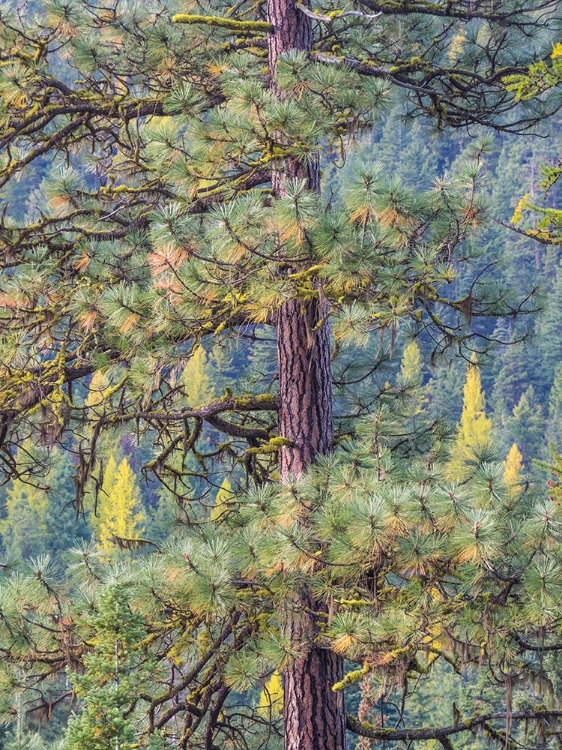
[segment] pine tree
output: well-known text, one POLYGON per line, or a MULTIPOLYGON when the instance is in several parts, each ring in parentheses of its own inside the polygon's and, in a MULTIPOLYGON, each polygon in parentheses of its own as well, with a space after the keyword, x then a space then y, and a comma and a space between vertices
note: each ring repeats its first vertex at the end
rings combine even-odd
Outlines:
POLYGON ((513 441, 517 440, 523 456, 526 467, 530 467, 532 459, 539 458, 543 455, 545 433, 544 428, 544 420, 542 409, 535 396, 534 388, 530 386, 523 394, 514 408, 508 423, 509 433, 513 441))
POLYGON ((463 393, 463 407, 460 422, 457 429, 457 436, 451 450, 452 457, 449 466, 449 475, 455 479, 462 479, 473 464, 479 452, 491 445, 492 431, 492 421, 486 416, 484 394, 481 387, 480 372, 474 357, 468 367, 463 393))
MULTIPOLYGON (((397 488, 372 486, 352 504, 347 488, 402 475, 386 465, 405 457, 393 426, 381 432, 388 401, 372 409, 372 419, 342 434, 335 430, 332 354, 372 344, 375 328, 380 347, 392 348, 397 329, 408 321, 416 332, 428 330, 438 351, 467 344, 470 319, 522 311, 501 293, 478 300, 479 275, 452 286, 483 215, 479 181, 486 144, 474 144, 445 180, 420 194, 367 163, 346 184, 341 202, 334 206, 321 195, 320 153, 373 126, 392 89, 405 97, 410 115, 429 115, 440 129, 478 124, 525 131, 549 108, 543 100, 519 108, 502 83, 502 72, 526 65, 551 46, 553 0, 544 0, 539 16, 531 0, 508 0, 500 10, 489 4, 361 2, 337 9, 278 0, 252 5, 203 4, 171 17, 170 8, 126 2, 114 11, 77 0, 50 3, 35 15, 11 6, 2 9, 0 87, 6 158, 0 163, 0 186, 11 182, 45 154, 53 157, 45 215, 22 227, 8 220, 2 230, 1 441, 9 456, 42 411, 45 442, 53 446, 83 417, 72 385, 111 365, 127 369, 127 384, 88 426, 102 431, 126 424, 151 432, 157 450, 148 467, 163 481, 195 473, 186 456, 194 457, 201 482, 210 476, 217 461, 245 469, 250 490, 240 517, 243 536, 189 537, 173 573, 157 579, 163 593, 180 580, 169 609, 178 615, 167 630, 204 662, 195 705, 184 701, 171 718, 184 723, 177 741, 186 746, 203 732, 206 748, 217 746, 229 728, 220 718, 230 690, 256 681, 276 667, 283 672, 285 750, 340 750, 345 746, 344 657, 363 660, 365 645, 404 676, 409 666, 394 637, 401 629, 412 660, 418 652, 407 617, 397 629, 398 612, 416 613, 421 577, 445 558, 453 567, 497 560, 496 550, 505 539, 501 515, 497 535, 474 534, 473 508, 441 557, 443 531, 415 500, 424 496, 429 480, 416 487, 409 507, 394 512, 397 488), (277 390, 251 394, 232 391, 198 408, 186 407, 177 380, 178 362, 205 338, 229 334, 252 342, 266 328, 277 343, 277 390), (373 629, 361 612, 391 577, 399 575, 401 603, 373 629), (385 529, 380 531, 363 505, 383 488, 385 529), (361 458, 348 464, 345 441, 368 433, 371 449, 355 446, 361 458), (207 424, 225 436, 211 451, 200 443, 207 424), (50 61, 62 47, 73 75, 66 77, 50 61), (347 528, 375 534, 355 547, 347 528), (380 582, 377 560, 397 550, 380 582), (360 613, 343 602, 360 589, 360 613), (349 577, 334 581, 330 575, 342 566, 349 577), (271 460, 276 456, 279 484, 272 481, 271 460)), ((84 488, 96 467, 95 446, 79 437, 78 488, 84 488)), ((549 596, 544 607, 535 604, 536 618, 548 618, 549 596)), ((164 687, 163 705, 183 691, 164 687)), ((435 450, 417 470, 435 462, 435 450)), ((445 513, 446 528, 459 525, 445 513)), ((196 527, 199 509, 187 518, 196 527)))

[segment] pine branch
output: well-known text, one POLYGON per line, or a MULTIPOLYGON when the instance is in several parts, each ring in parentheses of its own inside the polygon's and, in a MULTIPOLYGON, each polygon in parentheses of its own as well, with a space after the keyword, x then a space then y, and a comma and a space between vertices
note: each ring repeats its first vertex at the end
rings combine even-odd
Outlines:
POLYGON ((278 407, 278 398, 271 394, 262 394, 255 396, 251 395, 243 396, 235 396, 229 395, 196 409, 188 408, 176 411, 161 410, 145 410, 123 415, 113 415, 105 420, 109 424, 123 423, 127 421, 146 420, 165 423, 176 422, 182 422, 186 419, 197 418, 207 421, 224 412, 276 411, 278 407))
POLYGON ((250 428, 228 422, 225 420, 215 416, 216 417, 208 417, 206 420, 209 424, 222 432, 233 437, 239 437, 245 439, 256 439, 269 440, 269 434, 267 430, 258 428, 250 428))
POLYGON ((319 20, 329 24, 333 23, 337 19, 350 16, 358 17, 367 20, 374 20, 379 18, 383 15, 381 12, 374 14, 367 14, 360 11, 331 11, 328 15, 324 15, 318 12, 314 12, 302 4, 298 2, 294 6, 307 16, 315 20, 319 20))
POLYGON ((450 736, 485 726, 490 722, 509 719, 513 721, 525 721, 557 719, 562 718, 562 710, 541 710, 536 711, 496 712, 472 718, 460 723, 444 727, 428 728, 394 728, 378 727, 367 722, 362 722, 350 715, 347 716, 347 728, 360 736, 377 740, 392 741, 441 740, 450 736))
POLYGON ((246 33, 256 33, 271 32, 273 29, 273 25, 264 21, 242 21, 234 19, 215 16, 211 16, 190 14, 177 14, 172 17, 173 23, 186 24, 200 24, 212 26, 216 26, 246 33))
POLYGON ((539 5, 529 3, 528 7, 505 12, 496 12, 494 2, 454 2, 450 0, 443 2, 431 2, 427 0, 402 0, 386 2, 380 2, 376 0, 360 0, 360 4, 370 9, 384 14, 395 15, 425 15, 462 20, 481 19, 498 23, 517 20, 523 25, 526 16, 525 25, 541 27, 541 23, 532 19, 531 14, 540 11, 554 10, 557 4, 554 0, 546 0, 539 5))

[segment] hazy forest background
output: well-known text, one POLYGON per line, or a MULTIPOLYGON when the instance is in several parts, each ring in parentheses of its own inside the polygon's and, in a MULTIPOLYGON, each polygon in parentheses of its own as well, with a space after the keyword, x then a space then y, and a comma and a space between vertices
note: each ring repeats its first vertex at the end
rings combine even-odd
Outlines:
MULTIPOLYGON (((274 436, 263 451, 252 442, 248 453, 227 446, 219 424, 204 423, 196 451, 180 457, 173 452, 165 472, 152 472, 164 446, 160 432, 132 420, 118 421, 95 437, 98 466, 82 488, 82 505, 77 505, 77 466, 96 422, 127 377, 139 388, 147 372, 100 360, 98 370, 75 383, 71 408, 92 418, 52 440, 52 415, 41 411, 32 416, 33 430, 23 435, 15 454, 22 466, 41 466, 40 470, 11 477, 7 469, 0 487, 0 544, 3 587, 0 592, 0 618, 5 624, 0 643, 7 665, 0 673, 0 747, 6 750, 171 747, 165 733, 151 735, 147 744, 137 744, 127 709, 134 695, 149 692, 150 674, 183 669, 214 633, 207 620, 190 640, 180 634, 166 652, 167 668, 135 655, 150 639, 134 606, 117 592, 149 574, 158 559, 179 546, 181 559, 190 560, 185 541, 188 530, 234 518, 238 499, 263 472, 276 479, 274 436), (49 675, 47 689, 32 681, 34 658, 24 656, 34 638, 9 629, 10 618, 48 612, 32 581, 47 580, 48 602, 58 601, 56 591, 70 577, 91 606, 85 663, 49 675), (114 702, 112 738, 96 741, 98 715, 91 707, 99 699, 114 702), (114 650, 124 670, 116 692, 104 693, 115 676, 104 667, 114 650), (105 594, 94 594, 85 583, 84 564, 95 580, 109 582, 105 594), (115 621, 129 628, 121 640, 111 640, 115 621), (264 463, 247 468, 257 455, 264 463), (64 735, 72 714, 70 735, 64 735)), ((411 112, 402 90, 391 91, 373 126, 347 135, 345 153, 334 143, 321 153, 322 197, 331 207, 343 206, 347 187, 364 165, 373 163, 405 197, 432 190, 478 153, 480 215, 477 228, 467 244, 447 292, 453 299, 469 299, 481 279, 500 295, 505 288, 525 303, 521 315, 474 317, 469 323, 477 339, 433 338, 429 327, 418 332, 397 313, 381 334, 363 327, 362 315, 352 307, 347 325, 358 330, 348 340, 339 322, 335 412, 345 427, 345 413, 364 416, 396 397, 400 410, 383 438, 401 445, 393 430, 406 415, 416 435, 435 430, 446 481, 462 483, 484 461, 509 497, 559 498, 558 480, 562 470, 562 248, 547 236, 544 210, 560 208, 559 186, 547 176, 561 164, 562 120, 557 113, 526 133, 495 132, 475 124, 454 131, 411 112)), ((443 648, 445 657, 420 669, 405 704, 400 703, 404 682, 383 684, 366 669, 346 684, 346 707, 386 726, 447 726, 478 713, 503 710, 507 690, 516 707, 559 705, 560 670, 551 662, 534 682, 486 675, 476 657, 458 661, 443 648)), ((222 329, 198 342, 170 376, 182 391, 182 408, 194 410, 234 394, 275 394, 276 348, 270 329, 258 323, 251 337, 228 335, 222 329)), ((281 748, 282 661, 271 657, 267 667, 243 663, 227 668, 230 712, 256 724, 241 740, 225 731, 220 745, 206 744, 195 732, 192 748, 281 748)), ((94 180, 77 158, 72 165, 48 152, 0 188, 4 227, 32 225, 45 215, 72 208, 72 192, 92 187, 94 180)), ((559 733, 520 728, 512 738, 501 723, 453 737, 418 740, 414 747, 483 750, 492 739, 512 748, 559 747, 559 733)), ((149 117, 153 144, 165 146, 171 135, 170 116, 149 117)), ((348 733, 349 746, 362 748, 407 746, 397 741, 362 738, 348 733)), ((53 63, 62 81, 72 82, 74 73, 63 48, 53 63)), ((446 53, 453 66, 467 40, 455 29, 446 53)), ((443 309, 437 314, 455 330, 458 311, 443 309)), ((9 308, 10 271, 0 283, 3 304, 9 308)), ((220 570, 226 552, 220 548, 209 564, 220 570)), ((37 0, 26 5, 30 14, 53 4, 37 0)), ((558 613, 542 632, 560 632, 558 613)), ((222 617, 230 605, 227 594, 216 606, 222 617)), ((404 568, 423 579, 425 570, 422 564, 404 568)), ((150 620, 157 605, 148 605, 142 616, 150 620)), ((128 323, 122 316, 120 326, 126 336, 128 323)))

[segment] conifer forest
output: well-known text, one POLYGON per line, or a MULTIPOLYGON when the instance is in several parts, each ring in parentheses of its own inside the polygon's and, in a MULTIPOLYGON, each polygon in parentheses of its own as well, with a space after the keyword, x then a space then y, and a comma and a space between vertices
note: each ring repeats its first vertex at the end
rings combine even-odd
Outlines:
POLYGON ((562 750, 562 0, 0 0, 0 750, 562 750))

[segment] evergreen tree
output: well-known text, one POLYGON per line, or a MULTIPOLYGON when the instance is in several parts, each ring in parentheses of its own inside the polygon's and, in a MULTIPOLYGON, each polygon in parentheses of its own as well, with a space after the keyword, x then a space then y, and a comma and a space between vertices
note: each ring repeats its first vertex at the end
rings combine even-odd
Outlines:
POLYGON ((134 704, 145 675, 134 668, 139 659, 135 649, 145 634, 141 618, 131 611, 126 593, 116 584, 103 591, 96 611, 90 618, 93 648, 84 658, 84 674, 70 674, 78 696, 85 703, 82 712, 71 719, 66 735, 65 746, 68 750, 107 750, 111 748, 130 750, 143 746, 137 741, 133 715, 126 710, 134 704))
POLYGON ((532 384, 532 363, 539 354, 529 341, 518 345, 511 345, 504 347, 499 358, 501 366, 494 381, 491 400, 494 405, 494 414, 495 420, 499 421, 504 414, 510 414, 527 388, 532 384))
POLYGON ((47 530, 46 521, 48 502, 44 488, 19 480, 14 480, 7 491, 6 516, 0 523, 0 530, 4 551, 8 558, 14 560, 24 560, 45 554, 47 550, 47 530))
POLYGON ((559 334, 562 311, 562 267, 558 266, 552 285, 552 290, 545 303, 545 308, 537 320, 537 353, 541 363, 540 368, 542 389, 538 394, 544 396, 543 403, 546 401, 554 380, 556 368, 562 361, 562 341, 559 334))
MULTIPOLYGON (((517 107, 501 78, 550 51, 556 3, 509 0, 501 5, 359 0, 337 9, 278 0, 252 5, 203 4, 172 16, 168 5, 127 3, 107 9, 76 0, 49 3, 35 15, 12 5, 1 11, 0 125, 4 128, 0 186, 10 183, 46 153, 53 157, 46 211, 36 222, 2 224, 1 441, 7 456, 35 424, 39 408, 44 444, 64 443, 65 429, 84 420, 71 385, 112 364, 127 369, 127 385, 84 413, 94 432, 125 424, 153 432, 158 452, 150 466, 160 478, 194 473, 185 456, 194 457, 203 481, 220 459, 245 468, 249 490, 237 522, 191 538, 156 577, 158 594, 174 596, 163 606, 152 598, 146 612, 172 619, 155 634, 163 659, 185 650, 201 666, 197 675, 166 676, 156 705, 149 699, 148 717, 189 688, 189 698, 161 722, 184 722, 172 741, 212 748, 245 729, 222 718, 230 691, 245 689, 276 667, 283 673, 285 750, 340 750, 345 746, 344 678, 344 658, 387 665, 389 681, 406 673, 424 644, 434 601, 432 575, 441 582, 444 608, 461 595, 452 579, 467 589, 500 562, 513 535, 502 505, 490 510, 490 480, 476 486, 474 504, 465 515, 427 472, 436 460, 437 447, 412 468, 411 484, 401 485, 412 442, 395 431, 401 417, 384 398, 364 424, 353 414, 352 437, 369 435, 364 444, 347 446, 333 419, 332 347, 369 346, 375 328, 381 345, 392 347, 398 326, 406 322, 431 336, 437 351, 466 346, 470 320, 524 310, 504 293, 485 295, 478 269, 455 285, 458 264, 470 257, 483 208, 478 189, 485 145, 475 144, 445 179, 421 195, 366 164, 347 182, 341 204, 333 205, 321 196, 320 152, 372 126, 391 89, 404 94, 409 115, 429 115, 439 128, 478 124, 523 131, 552 110, 545 101, 517 107), (213 334, 257 338, 262 327, 270 330, 277 343, 277 393, 227 393, 210 403, 186 409, 176 385, 177 365, 191 348, 213 334), (202 444, 204 423, 225 435, 213 450, 202 444), (73 77, 68 82, 50 60, 63 48, 73 77), (394 594, 384 614, 372 608, 386 587, 394 594), (427 512, 426 493, 431 486, 435 513, 427 512), (279 483, 272 481, 271 458, 276 457, 279 483), (363 482, 368 489, 350 497, 363 482)), ((542 558, 524 574, 529 606, 518 617, 512 602, 506 620, 527 634, 530 619, 550 627, 554 594, 539 595, 542 558)), ((493 643, 479 624, 471 628, 456 619, 449 623, 454 637, 471 649, 487 642, 493 671, 504 663, 506 634, 497 629, 493 643)), ((95 441, 79 439, 78 488, 84 488, 96 466, 95 441)), ((121 726, 112 714, 101 732, 119 732, 131 744, 130 725, 120 703, 121 726)), ((485 602, 503 603, 496 579, 490 578, 485 602)), ((378 739, 377 730, 348 720, 355 732, 378 739)), ((471 614, 475 623, 487 622, 479 596, 471 614)), ((454 732, 481 726, 485 719, 477 715, 454 732)), ((85 684, 95 713, 96 685, 85 684)), ((196 528, 200 509, 188 518, 196 528)))
POLYGON ((544 441, 544 419, 541 408, 536 399, 534 390, 531 385, 521 397, 513 412, 508 424, 509 434, 512 440, 517 440, 524 459, 525 465, 529 467, 532 459, 540 457, 543 453, 544 441))
POLYGON ((445 419, 452 424, 457 423, 461 417, 462 407, 462 401, 459 397, 459 383, 465 378, 465 371, 464 362, 459 359, 453 359, 452 361, 440 362, 430 370, 430 376, 426 387, 431 413, 437 417, 445 419))
POLYGON ((553 382, 548 404, 548 416, 546 434, 549 444, 552 444, 558 451, 562 445, 562 362, 556 368, 553 382))

